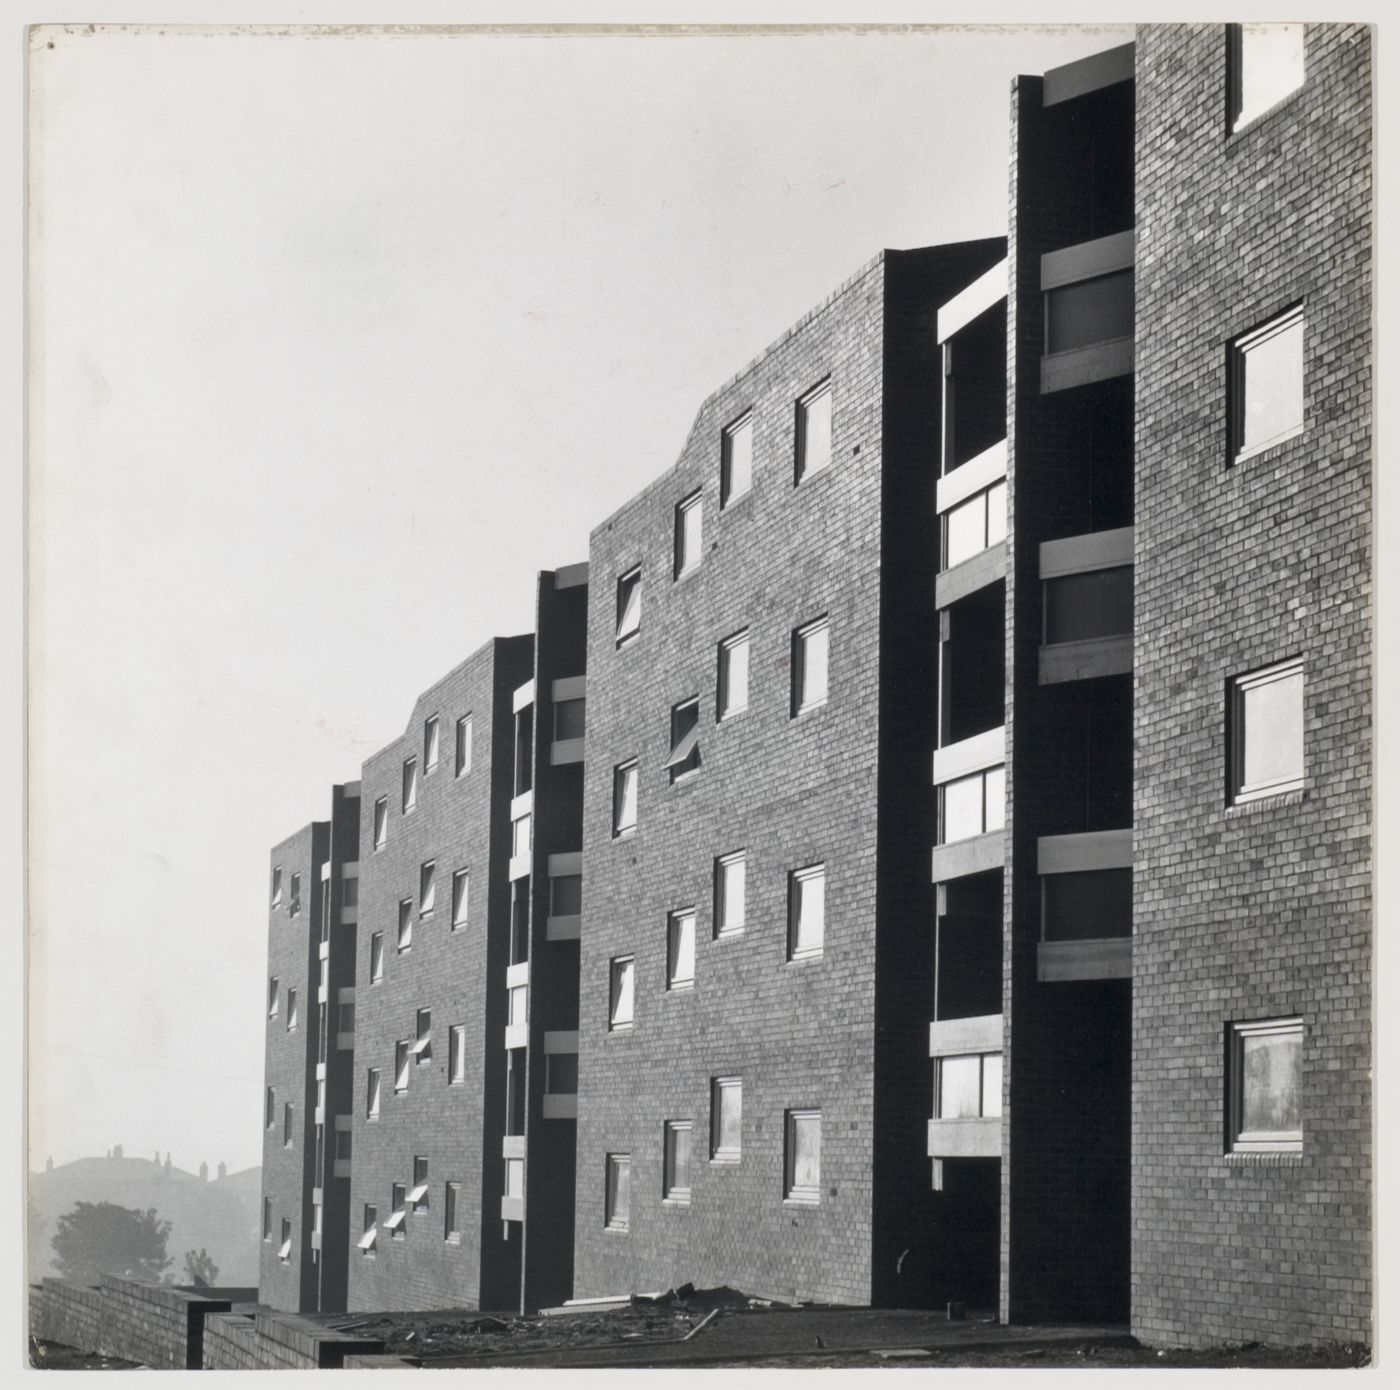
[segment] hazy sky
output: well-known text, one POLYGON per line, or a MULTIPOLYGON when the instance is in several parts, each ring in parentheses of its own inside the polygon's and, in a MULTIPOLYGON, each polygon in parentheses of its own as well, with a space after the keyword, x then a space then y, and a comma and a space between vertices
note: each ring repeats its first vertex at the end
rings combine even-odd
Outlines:
POLYGON ((492 635, 529 629, 533 571, 586 558, 588 531, 675 460, 699 402, 878 250, 1004 233, 1009 80, 1126 41, 1127 30, 1099 29, 670 37, 62 31, 39 34, 32 64, 33 244, 31 270, 31 1161, 169 1150, 180 1167, 259 1162, 268 849, 329 809, 329 788, 402 730, 416 695, 492 635))

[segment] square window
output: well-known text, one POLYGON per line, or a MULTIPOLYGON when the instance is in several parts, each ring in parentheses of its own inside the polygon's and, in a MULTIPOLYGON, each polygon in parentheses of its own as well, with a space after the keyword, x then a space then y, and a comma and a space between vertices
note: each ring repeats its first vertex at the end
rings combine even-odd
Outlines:
POLYGON ((550 880, 550 916, 576 916, 581 914, 582 888, 582 877, 578 874, 552 876, 550 880))
POLYGON ((284 1147, 292 1147, 294 1140, 294 1113, 292 1104, 288 1103, 283 1106, 283 1136, 284 1147))
POLYGON ((1253 23, 1227 25, 1227 64, 1229 71, 1229 130, 1237 131, 1268 111, 1304 84, 1305 75, 1304 25, 1295 23, 1253 23))
POLYGON ((465 1044, 466 1024, 450 1025, 449 1033, 448 1084, 464 1084, 466 1071, 465 1044))
POLYGON ((1305 322, 1302 304, 1234 341, 1229 350, 1229 388, 1230 458, 1235 463, 1302 433, 1304 426, 1304 354, 1305 322))
POLYGON ((1232 802, 1239 803, 1303 788, 1304 782, 1304 676, 1302 660, 1292 660, 1233 679, 1229 686, 1229 726, 1230 794, 1232 802))
POLYGON ((693 908, 671 913, 668 922, 668 968, 667 985, 670 990, 693 988, 695 969, 695 936, 696 914, 693 908))
POLYGON ((611 1153, 606 1156, 605 1229, 625 1232, 629 1229, 630 1213, 630 1179, 631 1161, 630 1154, 617 1154, 611 1153))
POLYGON ((825 909, 825 865, 815 865, 789 873, 789 958, 794 960, 819 956, 823 953, 825 909))
POLYGON ((718 650, 717 695, 717 719, 722 721, 747 709, 749 681, 749 632, 745 630, 721 641, 718 650))
POLYGON ((444 1239, 450 1242, 459 1242, 462 1234, 458 1216, 461 1191, 461 1183, 448 1181, 444 1188, 444 1239))
POLYGON ((379 1068, 368 1068, 366 1086, 366 1113, 367 1119, 377 1119, 380 1113, 381 1083, 381 1076, 379 1068))
POLYGON ((274 1018, 278 1017, 280 1002, 279 977, 270 977, 268 989, 268 1018, 274 1018))
POLYGON ((634 1002, 634 978, 635 962, 633 957, 614 958, 610 963, 609 1030, 629 1029, 633 1026, 634 1002))
POLYGON ((746 851, 738 851, 718 858, 715 862, 715 891, 714 914, 715 934, 717 938, 743 933, 745 922, 746 866, 746 851))
POLYGON ((455 750, 454 761, 455 775, 459 777, 470 771, 472 759, 472 716, 463 716, 457 720, 455 731, 455 750))
POLYGON ((554 731, 553 736, 555 741, 573 740, 583 738, 585 732, 586 698, 575 698, 555 701, 553 705, 554 719, 554 731))
POLYGON ((430 861, 423 864, 420 869, 420 882, 419 915, 423 917, 431 915, 435 907, 435 862, 430 861))
POLYGON ((290 1263, 292 1240, 292 1227, 290 1219, 282 1218, 280 1231, 281 1239, 278 1251, 278 1259, 284 1263, 290 1263))
POLYGON ((786 1127, 785 1196, 788 1201, 811 1203, 819 1202, 820 1194, 821 1110, 793 1110, 786 1113, 786 1127))
POLYGON ((397 941, 397 951, 404 952, 411 948, 413 927, 413 904, 411 899, 404 899, 399 903, 397 941))
POLYGON ((722 508, 746 494, 750 490, 752 471, 753 421, 751 414, 747 414, 722 430, 721 453, 721 504, 722 508))
POLYGON ((262 1238, 267 1241, 271 1241, 273 1224, 272 1205, 270 1198, 264 1197, 262 1207, 262 1238))
POLYGON ((431 1040, 431 1009, 418 1009, 416 1013, 415 1036, 412 1052, 420 1066, 432 1058, 431 1040))
POLYGON ((635 759, 614 767, 613 836, 621 836, 636 829, 638 809, 638 765, 635 759))
POLYGON ((797 444, 796 479, 799 483, 809 476, 825 468, 831 459, 832 445, 832 386, 829 378, 804 395, 797 404, 797 444))
POLYGON ((286 993, 287 1005, 287 1018, 286 1023, 287 1031, 293 1031, 298 1027, 299 1017, 297 991, 289 988, 286 993))
POLYGON ((410 812, 416 807, 418 788, 418 767, 416 758, 411 758, 404 761, 402 775, 402 810, 405 814, 410 812))
POLYGON ((688 1204, 690 1200, 690 1157, 692 1125, 690 1121, 667 1121, 664 1132, 664 1157, 663 1200, 680 1204, 688 1204))
POLYGON ((459 930, 467 925, 469 901, 469 880, 468 871, 464 869, 454 872, 452 882, 452 930, 459 930))
POLYGON ((702 520, 702 494, 698 490, 678 503, 675 510, 674 531, 674 577, 678 579, 698 567, 701 562, 703 549, 702 520))
POLYGON ((826 704, 828 692, 829 621, 824 617, 796 630, 793 637, 793 663, 792 672, 793 688, 792 711, 795 715, 826 704))
POLYGON ((740 1077, 715 1077, 711 1084, 711 1160, 717 1162, 737 1163, 741 1156, 742 1114, 742 1082, 740 1077))
POLYGON ((365 1204, 363 1210, 363 1226, 362 1235, 358 1242, 358 1247, 364 1256, 373 1257, 377 1240, 377 1207, 372 1204, 365 1204))
POLYGON ((699 697, 692 697, 672 707, 670 723, 671 739, 671 750, 665 764, 673 784, 681 778, 698 769, 700 765, 699 734, 699 697))
POLYGON ((1001 1112, 1002 1057, 999 1052, 942 1057, 935 1060, 934 1118, 943 1120, 998 1117, 1001 1112))
POLYGON ((289 912, 291 916, 298 916, 301 906, 300 885, 301 879, 300 874, 295 872, 291 875, 290 884, 290 891, 289 912))
POLYGON ((383 977, 384 949, 384 932, 375 932, 370 936, 369 951, 369 976, 372 983, 382 981, 383 977))
POLYGON ((272 1129, 276 1121, 276 1104, 274 1087, 267 1087, 265 1094, 265 1128, 272 1129))
POLYGON ((423 1156, 415 1156, 413 1162, 413 1186, 408 1196, 408 1202, 414 1212, 419 1213, 429 1211, 429 1160, 423 1156))
POLYGON ((439 762, 440 734, 439 716, 435 715, 426 719, 424 727, 424 741, 423 762, 425 773, 433 771, 439 762))
POLYGON ((578 1053, 548 1053, 546 1057, 546 1093, 552 1095, 576 1095, 578 1090, 578 1053))
POLYGON ((617 612, 616 643, 619 647, 635 637, 640 629, 641 607, 641 569, 638 567, 619 578, 617 588, 617 612))
POLYGON ((1303 1020, 1292 1018, 1231 1025, 1228 1030, 1227 1101, 1229 1150, 1234 1151, 1301 1152, 1303 1142, 1301 1103, 1303 1059, 1303 1020))
POLYGON ((412 1044, 407 1040, 398 1040, 395 1045, 395 1078, 394 1087, 396 1092, 401 1093, 407 1090, 409 1082, 409 1075, 412 1056, 412 1044))

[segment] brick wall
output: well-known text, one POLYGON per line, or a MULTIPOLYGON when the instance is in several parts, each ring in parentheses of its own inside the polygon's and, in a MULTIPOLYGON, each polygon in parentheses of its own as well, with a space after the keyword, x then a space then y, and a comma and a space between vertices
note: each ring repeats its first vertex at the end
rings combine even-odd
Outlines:
POLYGON ((1363 26, 1308 25, 1305 85, 1278 109, 1232 137, 1225 132, 1225 38, 1221 26, 1143 28, 1138 36, 1137 582, 1133 1261, 1133 1330, 1146 1340, 1187 1344, 1226 1338, 1296 1342, 1370 1338, 1371 638, 1370 39, 1363 26), (1303 793, 1237 808, 1225 806, 1225 686, 1229 677, 1297 654, 1305 661, 1305 785, 1303 793), (1305 1023, 1301 1155, 1225 1155, 1224 1031, 1229 1022, 1300 1015, 1305 1023), (1227 467, 1225 354, 1228 341, 1301 298, 1306 303, 1305 432, 1266 453, 1227 467))
POLYGON ((503 982, 509 906, 507 877, 512 730, 511 692, 532 674, 532 638, 495 639, 417 700, 404 736, 364 763, 361 782, 360 898, 358 912, 356 1033, 348 1307, 354 1311, 439 1307, 512 1306, 519 1287, 519 1240, 503 1242, 498 1215, 502 1176, 499 1148, 503 1114, 505 993, 503 982), (414 1156, 429 1159, 429 1210, 407 1215, 399 1240, 382 1228, 391 1213, 391 1184, 412 1185, 414 1156), (395 1094, 395 1041, 415 1037, 416 1010, 432 1009, 432 1060, 410 1064, 408 1089, 395 1094), (466 1024, 465 1084, 448 1082, 448 1028, 466 1024), (470 713, 473 723, 471 770, 457 778, 454 766, 455 722, 470 713), (452 874, 463 867, 470 872, 468 924, 452 931, 452 874), (445 1240, 443 1198, 446 1181, 460 1182, 460 1243, 445 1240), (436 905, 431 917, 419 917, 420 867, 428 860, 436 862, 436 905), (365 1203, 376 1205, 381 1229, 375 1252, 367 1256, 358 1249, 365 1203), (440 761, 431 773, 424 768, 424 721, 435 713, 440 720, 440 761), (417 808, 406 816, 402 810, 402 768, 406 757, 418 758, 417 808), (396 951, 398 902, 412 899, 412 948, 396 951), (366 1120, 366 1070, 381 1071, 380 1119, 366 1120), (384 849, 373 849, 374 804, 381 795, 388 800, 388 837, 384 849), (370 983, 370 936, 384 933, 383 980, 370 983))

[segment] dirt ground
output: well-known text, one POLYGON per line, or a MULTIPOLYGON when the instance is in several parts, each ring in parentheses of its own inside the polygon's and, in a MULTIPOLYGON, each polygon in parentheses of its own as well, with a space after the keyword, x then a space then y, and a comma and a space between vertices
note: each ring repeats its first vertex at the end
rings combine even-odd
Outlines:
POLYGON ((114 1370, 137 1369, 135 1363, 74 1349, 57 1343, 47 1342, 31 1337, 29 1341, 29 1356, 31 1365, 38 1369, 67 1370, 114 1370))

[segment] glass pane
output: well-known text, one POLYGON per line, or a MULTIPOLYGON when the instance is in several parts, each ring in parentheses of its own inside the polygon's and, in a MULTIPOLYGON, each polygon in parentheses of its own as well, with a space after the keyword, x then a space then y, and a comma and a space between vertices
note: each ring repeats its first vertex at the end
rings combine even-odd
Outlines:
POLYGON ((793 953, 821 950, 824 937, 824 872, 808 876, 794 877, 793 883, 794 915, 793 953))
POLYGON ((1047 353, 1057 353, 1132 335, 1134 330, 1134 283, 1132 271, 1128 270, 1067 285, 1048 291, 1046 295, 1047 332, 1047 353))
POLYGON ((1241 24, 1239 113, 1235 123, 1237 127, 1262 114, 1304 83, 1304 32, 1302 24, 1241 24))
POLYGON ((437 719, 432 719, 425 727, 425 763, 428 768, 435 767, 439 759, 439 724, 437 719))
POLYGON ((616 962, 613 967, 612 990, 612 1005, 611 1022, 615 1025, 631 1023, 633 1015, 633 961, 616 962))
POLYGON ((420 912, 425 914, 433 910, 435 903, 435 870, 433 865, 423 866, 420 877, 420 912))
POLYGON ((637 809, 637 767, 631 766, 619 771, 617 782, 616 830, 622 830, 635 826, 637 809))
POLYGON ((379 847, 386 842, 387 830, 387 803, 381 799, 375 803, 374 812, 374 844, 379 847))
POLYGON ((509 990, 509 1002, 508 1025, 513 1026, 523 1026, 527 1021, 528 988, 524 986, 516 986, 509 990))
POLYGON ((472 722, 469 718, 458 722, 457 731, 456 764, 456 772, 461 773, 469 769, 471 762, 472 740, 472 722))
POLYGON ((513 1158, 506 1160, 506 1171, 505 1196, 515 1198, 523 1196, 523 1159, 513 1158))
POLYGON ((1241 448, 1245 451, 1257 449, 1301 429, 1303 421, 1303 320, 1298 318, 1279 329, 1242 346, 1243 408, 1241 448))
POLYGON ((806 402, 803 407, 801 476, 806 476, 819 470, 829 464, 831 452, 832 394, 829 387, 818 396, 806 402))
POLYGON ((792 1117, 793 1170, 792 1185, 794 1189, 818 1189, 820 1181, 821 1122, 819 1115, 803 1115, 792 1117))
POLYGON ((516 857, 529 853, 531 844, 532 816, 526 815, 512 822, 512 856, 516 857))
POLYGON ((800 697, 800 708, 821 703, 826 700, 828 692, 828 669, 829 629, 824 625, 803 634, 801 640, 801 673, 802 685, 800 697))
POLYGON ((741 1146, 742 1114, 742 1089, 739 1084, 716 1087, 719 1116, 717 1127, 717 1148, 727 1150, 738 1151, 741 1146))
POLYGON ((1125 868, 1054 874, 1044 876, 1045 936, 1046 941, 1090 940, 1126 937, 1132 935, 1132 870, 1125 868))
POLYGON ((722 646, 720 654, 720 716, 724 717, 747 707, 748 699, 748 675, 749 659, 748 638, 744 637, 722 646))
POLYGON ((1002 1054, 997 1053, 982 1055, 982 1116, 988 1118, 1001 1116, 1002 1110, 1002 1054))
POLYGON ((674 985, 693 982, 694 976, 695 944, 694 939, 695 916, 691 913, 675 915, 671 920, 670 937, 670 983, 674 985))
POLYGON ((1006 538, 1006 519, 1007 495, 1005 482, 999 482, 987 491, 987 546, 998 544, 1006 538))
POLYGON ((981 1058, 977 1055, 943 1057, 939 1061, 939 1101, 937 1118, 944 1120, 979 1117, 981 1104, 981 1058))
POLYGON ((1049 579, 1045 585, 1046 617, 1046 643, 1088 640, 1112 636, 1131 635, 1133 631, 1133 569, 1130 565, 1111 569, 1049 579))
POLYGON ((558 1095, 567 1095, 576 1094, 578 1089, 578 1058, 576 1052, 563 1054, 549 1054, 547 1058, 547 1093, 558 1095))
POLYGON ((945 568, 951 568, 986 549, 986 496, 980 494, 948 510, 946 517, 946 545, 945 568))
POLYGON ((684 507, 681 514, 681 545, 679 558, 679 567, 684 570, 699 563, 702 555, 702 506, 698 500, 684 507))
POLYGON ((752 465, 752 420, 747 420, 726 432, 724 439, 723 483, 725 503, 744 495, 750 489, 752 465))
POLYGON ((983 833, 984 778, 981 773, 947 782, 944 786, 943 843, 949 843, 983 833))
POLYGON ((1266 787, 1303 779, 1303 673, 1296 672, 1251 686, 1242 691, 1242 790, 1266 787))
POLYGON ((1302 1061, 1302 1040, 1300 1031, 1276 1034, 1246 1035, 1241 1039, 1243 1059, 1243 1093, 1240 1128, 1242 1138, 1252 1135, 1297 1135, 1301 1130, 1301 1114, 1298 1095, 1302 1061))
POLYGON ((675 1190, 685 1191, 689 1190, 690 1126, 668 1126, 666 1137, 666 1186, 668 1192, 675 1190))
POLYGON ((468 907, 468 877, 464 874, 458 874, 454 876, 453 887, 453 925, 462 925, 466 923, 468 907))
POLYGON ((557 916, 566 916, 579 915, 581 911, 581 875, 563 875, 551 879, 551 914, 557 916))
POLYGON ((639 574, 620 581, 619 606, 619 617, 617 635, 619 639, 623 638, 638 630, 640 625, 640 605, 641 595, 639 574))
POLYGON ((719 917, 718 931, 736 931, 744 925, 745 909, 746 859, 736 858, 721 863, 720 870, 719 917))
POLYGON ((584 737, 586 701, 580 698, 556 702, 554 706, 554 736, 556 740, 576 739, 584 737))
POLYGON ((1003 766, 987 771, 984 775, 984 822, 986 831, 991 832, 1002 829, 1004 825, 1005 797, 1005 770, 1003 766))

